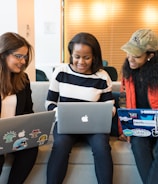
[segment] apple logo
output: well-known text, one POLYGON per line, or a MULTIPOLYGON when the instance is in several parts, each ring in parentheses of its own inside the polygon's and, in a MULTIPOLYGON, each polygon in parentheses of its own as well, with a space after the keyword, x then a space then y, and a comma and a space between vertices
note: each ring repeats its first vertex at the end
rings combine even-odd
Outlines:
POLYGON ((25 135, 25 130, 24 130, 20 132, 19 131, 18 136, 19 138, 22 137, 26 136, 25 135))
POLYGON ((88 117, 89 116, 85 115, 81 117, 81 121, 84 122, 88 122, 88 117))

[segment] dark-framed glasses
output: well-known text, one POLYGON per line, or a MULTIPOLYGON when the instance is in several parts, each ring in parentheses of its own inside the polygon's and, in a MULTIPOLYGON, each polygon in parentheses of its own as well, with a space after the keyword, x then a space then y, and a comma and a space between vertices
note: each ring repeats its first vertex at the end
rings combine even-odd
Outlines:
POLYGON ((28 55, 24 55, 20 54, 11 53, 16 59, 20 60, 24 59, 27 60, 28 59, 28 55))

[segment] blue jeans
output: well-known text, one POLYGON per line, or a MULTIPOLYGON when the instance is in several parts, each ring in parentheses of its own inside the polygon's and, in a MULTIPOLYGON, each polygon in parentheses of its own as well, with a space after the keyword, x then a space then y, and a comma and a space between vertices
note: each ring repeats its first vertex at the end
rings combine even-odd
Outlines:
POLYGON ((109 144, 109 135, 103 134, 86 134, 82 135, 72 134, 58 134, 57 131, 57 125, 55 125, 54 130, 54 142, 53 149, 52 149, 48 163, 47 170, 47 184, 62 184, 63 181, 66 174, 67 169, 68 165, 69 155, 74 144, 79 140, 86 140, 90 146, 91 146, 94 158, 96 176, 99 184, 112 184, 113 170, 113 166, 111 154, 111 148, 109 144))
POLYGON ((131 142, 132 148, 134 155, 137 167, 140 175, 144 184, 157 184, 158 182, 158 140, 157 138, 143 137, 131 137, 131 142))

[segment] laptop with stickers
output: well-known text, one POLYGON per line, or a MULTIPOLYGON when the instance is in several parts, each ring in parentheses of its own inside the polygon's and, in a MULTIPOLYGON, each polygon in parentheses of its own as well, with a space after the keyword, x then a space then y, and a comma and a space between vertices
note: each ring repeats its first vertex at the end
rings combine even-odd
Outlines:
POLYGON ((113 106, 112 102, 108 101, 110 102, 59 102, 58 105, 58 122, 57 127, 58 133, 65 134, 81 134, 106 133, 110 133, 111 129, 112 121, 112 110, 113 106))
POLYGON ((47 143, 50 134, 51 128, 55 118, 55 112, 53 111, 46 111, 42 112, 34 113, 22 115, 6 118, 1 118, 0 121, 0 154, 2 154, 21 150, 29 148, 43 145, 47 143))
POLYGON ((146 109, 128 109, 120 108, 116 111, 118 111, 118 115, 120 120, 123 131, 123 133, 127 136, 133 136, 146 137, 150 136, 151 137, 158 137, 158 110, 146 109))

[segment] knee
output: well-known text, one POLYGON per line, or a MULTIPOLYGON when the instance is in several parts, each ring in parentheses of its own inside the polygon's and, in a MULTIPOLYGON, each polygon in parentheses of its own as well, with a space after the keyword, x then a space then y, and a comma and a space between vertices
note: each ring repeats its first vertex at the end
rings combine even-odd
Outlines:
POLYGON ((53 145, 52 150, 55 151, 59 152, 60 154, 65 153, 70 153, 72 148, 72 146, 71 145, 66 143, 63 141, 55 141, 53 145))
POLYGON ((98 145, 92 148, 93 155, 95 155, 100 157, 104 156, 103 157, 107 154, 110 154, 111 152, 111 148, 109 144, 104 145, 106 144, 102 145, 98 145))

